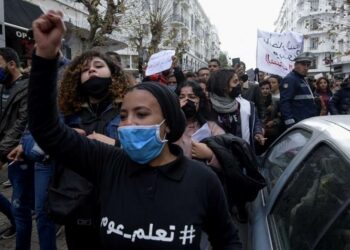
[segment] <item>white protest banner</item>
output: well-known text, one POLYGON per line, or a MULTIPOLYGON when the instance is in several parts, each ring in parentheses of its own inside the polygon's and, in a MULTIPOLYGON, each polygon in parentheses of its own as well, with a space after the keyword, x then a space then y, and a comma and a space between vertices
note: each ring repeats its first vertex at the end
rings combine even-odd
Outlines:
POLYGON ((302 52, 303 48, 303 35, 295 32, 283 32, 285 33, 267 32, 258 30, 257 39, 257 68, 262 71, 272 74, 279 75, 283 77, 289 73, 294 67, 294 58, 302 52))
POLYGON ((165 50, 154 54, 151 56, 147 66, 146 72, 146 76, 161 72, 170 68, 172 64, 172 56, 176 55, 175 54, 175 50, 165 50))

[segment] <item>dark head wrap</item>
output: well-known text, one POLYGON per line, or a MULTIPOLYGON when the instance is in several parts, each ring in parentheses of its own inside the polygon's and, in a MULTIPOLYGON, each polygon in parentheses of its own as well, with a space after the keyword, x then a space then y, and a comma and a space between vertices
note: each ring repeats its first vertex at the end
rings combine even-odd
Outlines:
POLYGON ((166 123, 170 130, 166 137, 169 142, 174 142, 178 140, 182 135, 185 129, 186 123, 185 117, 183 112, 180 107, 180 104, 178 98, 175 93, 165 86, 157 82, 144 82, 134 86, 130 90, 136 89, 143 90, 150 92, 157 100, 161 108, 163 115, 166 120, 166 123))

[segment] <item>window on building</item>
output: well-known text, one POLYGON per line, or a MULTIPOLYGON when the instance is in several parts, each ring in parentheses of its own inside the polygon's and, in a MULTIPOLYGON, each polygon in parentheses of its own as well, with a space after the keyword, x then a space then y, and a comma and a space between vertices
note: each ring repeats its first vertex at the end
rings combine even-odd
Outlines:
POLYGON ((311 0, 310 3, 310 10, 313 11, 318 11, 319 7, 319 0, 311 0))
POLYGON ((138 56, 136 55, 132 55, 132 59, 131 57, 132 61, 132 63, 131 68, 136 69, 138 68, 138 64, 139 60, 138 62, 138 56))
POLYGON ((128 55, 120 55, 122 64, 123 67, 129 69, 131 68, 130 65, 131 67, 130 62, 130 56, 128 55))
POLYGON ((310 29, 311 31, 318 30, 320 27, 320 23, 319 19, 311 19, 310 22, 310 29))
POLYGON ((314 50, 318 49, 319 39, 318 37, 314 37, 310 39, 310 50, 314 50))

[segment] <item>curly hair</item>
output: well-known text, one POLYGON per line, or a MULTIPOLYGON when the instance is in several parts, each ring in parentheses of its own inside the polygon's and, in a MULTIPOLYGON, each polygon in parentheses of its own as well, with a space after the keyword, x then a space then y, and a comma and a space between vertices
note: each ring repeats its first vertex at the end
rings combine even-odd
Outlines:
POLYGON ((317 79, 316 82, 316 90, 319 91, 320 89, 320 84, 322 80, 326 81, 327 85, 327 91, 330 91, 330 82, 328 78, 325 77, 321 77, 317 79))
POLYGON ((109 90, 112 97, 120 102, 124 96, 129 85, 127 78, 125 74, 109 57, 102 53, 97 51, 87 51, 73 59, 65 71, 62 80, 60 84, 59 93, 59 99, 58 101, 60 110, 63 115, 70 115, 80 111, 82 108, 82 104, 86 102, 86 97, 82 95, 78 90, 77 92, 77 88, 81 83, 81 75, 84 65, 91 60, 96 57, 100 58, 105 61, 107 65, 111 72, 112 83, 109 90))

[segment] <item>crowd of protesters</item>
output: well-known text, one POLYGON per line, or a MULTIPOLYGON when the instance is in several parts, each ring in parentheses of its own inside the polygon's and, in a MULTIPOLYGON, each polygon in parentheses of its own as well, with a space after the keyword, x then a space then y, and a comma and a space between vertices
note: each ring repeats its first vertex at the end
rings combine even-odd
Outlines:
POLYGON ((13 189, 11 203, 0 192, 0 211, 8 217, 9 227, 0 237, 4 239, 16 237, 16 249, 31 249, 32 217, 34 212, 41 249, 56 250, 56 233, 60 225, 64 225, 68 249, 211 249, 242 249, 236 223, 246 223, 249 218, 246 202, 228 198, 226 188, 221 179, 223 165, 230 164, 209 144, 202 139, 229 134, 241 138, 256 155, 260 155, 287 129, 303 119, 323 115, 350 114, 350 82, 348 78, 331 80, 324 76, 307 82, 308 70, 313 60, 312 53, 302 53, 294 59, 294 69, 285 77, 257 71, 255 80, 248 79, 244 62, 223 69, 217 59, 210 60, 207 67, 200 68, 197 72, 183 72, 174 56, 171 69, 143 78, 141 83, 123 71, 120 58, 116 52, 103 53, 94 51, 86 51, 69 62, 59 51, 65 29, 61 12, 50 11, 32 23, 36 47, 33 53, 31 70, 25 73, 21 69, 17 53, 12 48, 0 48, 0 168, 7 165, 9 182, 13 189), (64 177, 68 179, 66 190, 61 187, 64 177), (70 189, 69 185, 72 180, 77 184, 70 189), (70 203, 73 196, 78 197, 74 204, 70 203), (58 195, 49 197, 49 191, 58 195))

